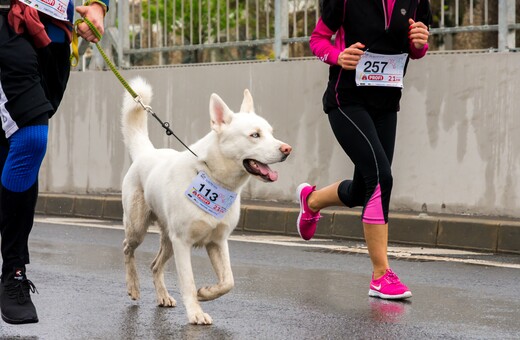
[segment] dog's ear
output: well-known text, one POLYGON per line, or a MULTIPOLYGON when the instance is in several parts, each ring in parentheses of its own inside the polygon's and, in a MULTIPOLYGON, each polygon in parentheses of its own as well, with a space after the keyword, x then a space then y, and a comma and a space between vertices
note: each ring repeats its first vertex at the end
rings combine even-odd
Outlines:
POLYGON ((217 132, 219 132, 222 126, 230 123, 233 117, 233 113, 221 98, 217 94, 213 93, 210 98, 210 102, 209 106, 211 122, 211 128, 217 132))
POLYGON ((249 113, 254 113, 254 105, 252 96, 249 90, 245 88, 244 92, 244 96, 243 101, 241 105, 240 112, 249 113))

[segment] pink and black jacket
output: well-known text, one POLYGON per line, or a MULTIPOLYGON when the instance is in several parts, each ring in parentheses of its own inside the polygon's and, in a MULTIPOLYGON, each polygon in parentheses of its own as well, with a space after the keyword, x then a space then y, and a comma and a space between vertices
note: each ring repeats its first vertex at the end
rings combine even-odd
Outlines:
POLYGON ((398 111, 401 94, 401 89, 397 88, 377 87, 357 87, 355 83, 355 70, 343 70, 337 63, 338 56, 343 49, 357 42, 364 44, 369 51, 382 54, 391 54, 408 53, 410 58, 417 59, 425 56, 428 46, 419 51, 411 44, 408 37, 409 27, 409 19, 422 22, 429 27, 431 23, 431 12, 429 0, 322 0, 321 16, 310 38, 310 47, 314 54, 321 60, 330 65, 328 86, 323 98, 324 111, 327 112, 334 108, 355 103, 369 106, 375 109, 398 111), (335 34, 335 44, 331 44, 331 39, 335 34))

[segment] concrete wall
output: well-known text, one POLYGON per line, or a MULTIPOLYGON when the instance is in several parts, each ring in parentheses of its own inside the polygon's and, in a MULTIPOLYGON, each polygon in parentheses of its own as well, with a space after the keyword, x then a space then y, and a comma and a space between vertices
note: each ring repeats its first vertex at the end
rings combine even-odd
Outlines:
MULTIPOLYGON (((393 168, 394 188, 391 208, 395 211, 420 211, 425 208, 430 212, 514 217, 520 218, 520 161, 520 56, 514 53, 500 54, 430 55, 419 61, 411 61, 407 75, 398 126, 398 135, 393 168)), ((273 166, 280 174, 278 183, 268 184, 253 180, 246 188, 242 198, 296 203, 294 192, 299 183, 306 181, 320 187, 351 176, 354 167, 333 138, 326 115, 321 110, 321 99, 327 79, 327 66, 315 59, 286 62, 242 63, 131 70, 122 73, 126 80, 138 75, 145 77, 153 85, 155 96, 152 107, 161 119, 170 122, 173 130, 185 143, 192 143, 209 131, 208 103, 211 92, 217 92, 233 110, 238 110, 244 88, 249 88, 253 94, 257 113, 268 119, 273 126, 277 137, 292 145, 295 150, 287 161, 273 166)), ((67 94, 57 115, 51 120, 49 148, 40 175, 41 192, 86 194, 119 192, 124 174, 129 165, 129 158, 122 142, 119 120, 121 98, 125 90, 111 72, 73 72, 67 94)), ((157 147, 183 148, 174 138, 166 136, 159 124, 149 117, 151 139, 157 147)))

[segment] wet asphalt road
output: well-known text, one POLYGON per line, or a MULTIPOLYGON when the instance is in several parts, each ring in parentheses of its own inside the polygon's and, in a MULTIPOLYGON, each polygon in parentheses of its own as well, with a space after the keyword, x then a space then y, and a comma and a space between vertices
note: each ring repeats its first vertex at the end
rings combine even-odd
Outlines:
MULTIPOLYGON (((515 339, 520 339, 520 256, 492 256, 488 254, 444 254, 441 261, 423 258, 391 259, 392 267, 413 291, 413 298, 405 302, 390 302, 368 297, 370 263, 367 254, 319 248, 320 244, 334 244, 359 249, 361 245, 349 242, 333 243, 329 241, 305 243, 293 238, 281 245, 250 242, 264 240, 257 235, 237 235, 230 243, 231 261, 235 279, 235 288, 228 294, 216 300, 202 303, 203 309, 212 316, 214 324, 210 326, 189 326, 178 288, 173 261, 169 262, 165 283, 178 304, 176 308, 163 308, 155 306, 155 294, 148 267, 154 257, 158 244, 158 235, 151 232, 136 253, 141 283, 141 300, 131 301, 126 294, 122 250, 123 230, 76 226, 74 220, 65 220, 56 225, 53 220, 39 219, 31 235, 31 263, 28 267, 28 275, 40 292, 33 297, 40 319, 40 323, 15 326, 0 322, 0 339, 515 339), (483 258, 502 267, 477 265, 450 261, 483 258)), ((204 250, 193 251, 194 274, 198 286, 214 282, 214 275, 204 250)), ((111 224, 103 221, 87 221, 88 225, 102 226, 111 224)))

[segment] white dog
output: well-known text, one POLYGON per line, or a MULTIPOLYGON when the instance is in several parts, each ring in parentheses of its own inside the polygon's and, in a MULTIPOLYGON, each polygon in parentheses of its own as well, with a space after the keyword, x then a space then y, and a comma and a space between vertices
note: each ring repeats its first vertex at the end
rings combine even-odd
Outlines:
MULTIPOLYGON (((212 318, 202 310, 199 301, 213 300, 230 291, 234 285, 228 247, 228 238, 238 223, 240 211, 240 191, 251 177, 256 177, 268 182, 274 182, 278 176, 267 164, 284 161, 291 151, 291 146, 273 137, 272 128, 267 121, 254 113, 253 102, 250 92, 246 89, 239 113, 233 113, 218 95, 211 94, 209 107, 211 123, 211 132, 189 147, 198 157, 187 151, 178 152, 172 149, 155 149, 148 136, 147 123, 147 112, 126 93, 122 111, 122 128, 125 144, 131 156, 132 163, 123 181, 122 187, 123 219, 125 230, 124 248, 128 294, 134 300, 139 299, 139 284, 134 255, 135 249, 141 244, 150 225, 156 223, 161 232, 160 249, 151 266, 159 306, 172 307, 176 305, 175 299, 169 295, 164 282, 164 264, 174 254, 181 295, 185 306, 189 322, 193 324, 212 324, 212 318), (218 280, 216 284, 197 289, 195 284, 191 261, 191 249, 195 247, 205 246, 218 280)), ((144 105, 149 105, 152 95, 151 87, 141 78, 136 78, 130 86, 141 96, 144 105)))

